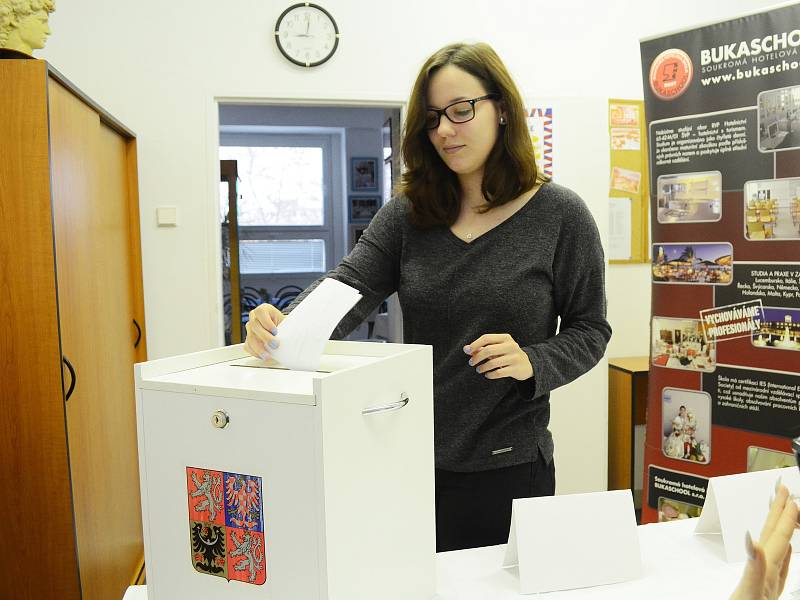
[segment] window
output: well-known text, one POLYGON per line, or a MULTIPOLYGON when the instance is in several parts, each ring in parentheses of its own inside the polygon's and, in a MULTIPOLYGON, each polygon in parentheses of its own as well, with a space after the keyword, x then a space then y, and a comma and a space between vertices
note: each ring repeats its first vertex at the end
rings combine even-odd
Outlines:
POLYGON ((303 239, 263 240, 245 239, 240 242, 240 274, 252 274, 317 273, 325 269, 325 239, 303 239))
POLYGON ((392 142, 391 119, 387 119, 382 128, 383 150, 383 203, 385 204, 392 198, 393 178, 393 167, 392 162, 393 158, 392 153, 393 151, 392 142))
MULTIPOLYGON (((238 135, 237 145, 220 146, 220 160, 236 160, 239 178, 237 207, 240 243, 240 273, 247 274, 324 273, 330 268, 329 261, 332 254, 333 235, 331 202, 327 195, 331 187, 329 180, 331 168, 331 141, 329 136, 271 134, 267 135, 252 135, 252 139, 244 140, 238 135)), ((227 213, 227 194, 220 195, 222 215, 227 213)))

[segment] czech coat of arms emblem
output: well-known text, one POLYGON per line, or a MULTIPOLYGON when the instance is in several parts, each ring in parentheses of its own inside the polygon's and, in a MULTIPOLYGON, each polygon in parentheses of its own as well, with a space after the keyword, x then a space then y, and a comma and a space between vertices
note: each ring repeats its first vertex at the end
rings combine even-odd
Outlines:
POLYGON ((266 564, 263 513, 262 479, 256 476, 192 467, 186 467, 191 557, 193 568, 201 573, 261 586, 266 580, 266 564))

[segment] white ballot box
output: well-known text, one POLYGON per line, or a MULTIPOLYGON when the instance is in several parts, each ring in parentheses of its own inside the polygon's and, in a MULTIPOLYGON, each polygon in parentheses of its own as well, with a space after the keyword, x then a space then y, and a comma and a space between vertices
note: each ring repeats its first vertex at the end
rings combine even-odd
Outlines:
POLYGON ((241 345, 138 364, 135 368, 140 472, 148 598, 152 600, 243 600, 256 598, 266 600, 427 600, 435 595, 435 525, 432 384, 432 352, 429 346, 329 341, 317 372, 292 371, 268 366, 248 356, 241 345))

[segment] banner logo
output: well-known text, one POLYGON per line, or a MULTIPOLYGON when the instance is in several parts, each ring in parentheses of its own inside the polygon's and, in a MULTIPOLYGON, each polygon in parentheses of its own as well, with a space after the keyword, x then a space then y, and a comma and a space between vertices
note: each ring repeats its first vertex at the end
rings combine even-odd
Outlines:
POLYGON ((652 92, 661 100, 672 100, 683 94, 691 82, 694 74, 694 67, 688 54, 682 50, 673 48, 665 51, 658 55, 653 62, 650 69, 649 80, 652 92))

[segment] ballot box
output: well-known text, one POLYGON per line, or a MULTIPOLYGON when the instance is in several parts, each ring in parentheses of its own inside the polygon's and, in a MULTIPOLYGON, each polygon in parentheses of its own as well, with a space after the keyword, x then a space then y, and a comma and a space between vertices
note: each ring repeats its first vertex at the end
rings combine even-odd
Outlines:
POLYGON ((317 372, 291 371, 249 357, 240 345, 138 364, 135 369, 140 473, 148 600, 359 600, 427 600, 435 595, 435 525, 432 387, 432 352, 429 346, 329 341, 317 372))

